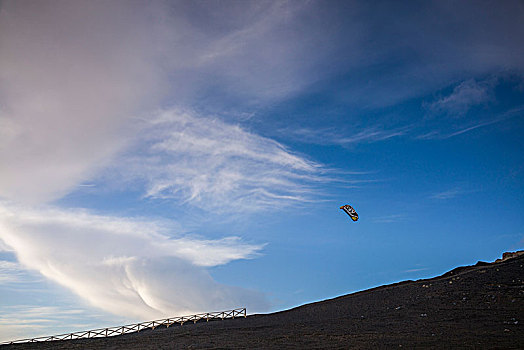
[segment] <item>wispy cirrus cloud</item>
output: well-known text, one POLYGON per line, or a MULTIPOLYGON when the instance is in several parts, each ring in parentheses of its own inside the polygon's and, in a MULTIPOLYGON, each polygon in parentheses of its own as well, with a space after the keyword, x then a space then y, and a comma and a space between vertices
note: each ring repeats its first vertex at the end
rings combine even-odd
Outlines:
POLYGON ((1 204, 0 209, 0 239, 14 250, 21 265, 25 268, 37 271, 47 278, 71 290, 94 306, 117 315, 143 319, 198 312, 216 308, 223 309, 249 304, 254 310, 264 308, 267 304, 260 293, 223 285, 214 281, 204 268, 227 263, 232 260, 252 258, 263 246, 244 243, 236 237, 228 237, 217 240, 207 240, 186 236, 176 236, 165 223, 128 218, 95 215, 85 211, 52 209, 31 209, 1 204))
MULTIPOLYGON (((217 88, 238 100, 274 101, 302 89, 315 79, 306 72, 328 54, 329 49, 310 52, 308 61, 296 64, 313 42, 320 44, 327 42, 316 36, 309 41, 295 40, 300 34, 288 29, 289 24, 303 26, 309 23, 308 10, 318 5, 275 2, 244 2, 230 7, 185 3, 155 2, 149 5, 116 1, 109 3, 88 1, 51 3, 45 2, 31 3, 7 1, 2 4, 0 76, 4 82, 0 90, 0 198, 35 204, 56 200, 94 179, 123 152, 136 143, 140 136, 152 131, 151 124, 136 122, 141 119, 154 118, 168 91, 176 105, 221 105, 209 100, 209 89, 217 88), (193 18, 204 24, 196 27, 193 18), (217 17, 215 10, 224 15, 217 17)), ((157 151, 167 160, 181 163, 168 165, 170 171, 158 176, 147 192, 152 196, 165 196, 169 191, 183 193, 182 198, 195 203, 206 193, 214 191, 215 197, 234 186, 239 175, 240 187, 250 192, 247 196, 261 203, 271 198, 270 205, 280 198, 284 201, 299 197, 298 185, 293 191, 268 190, 270 182, 275 182, 275 188, 283 188, 300 177, 294 171, 310 172, 313 163, 294 155, 283 146, 222 120, 194 116, 193 120, 167 123, 186 148, 168 149, 158 144, 157 151), (187 159, 208 141, 217 147, 222 165, 212 165, 209 157, 202 157, 199 163, 187 159), (230 173, 223 168, 223 160, 252 159, 252 162, 232 163, 230 173), (182 122, 188 135, 176 134, 182 122), (203 137, 198 146, 195 140, 187 141, 191 136, 203 137), (221 130, 215 131, 208 126, 210 122, 221 130), (190 174, 191 168, 198 170, 200 175, 190 174), (164 157, 168 153, 186 157, 164 157), (220 170, 218 174, 213 174, 206 169, 220 170), (247 172, 253 177, 248 185, 247 172), (180 180, 192 180, 180 186, 180 180), (257 181, 266 183, 261 186, 254 185, 257 181)))
MULTIPOLYGON (((418 14, 407 11, 398 12, 403 20, 384 26, 398 9, 394 3, 381 7, 371 21, 358 20, 371 9, 363 3, 349 3, 342 12, 321 2, 240 2, 232 6, 192 2, 154 2, 147 5, 122 1, 102 2, 79 1, 54 3, 4 1, 2 5, 0 76, 5 83, 0 88, 0 162, 4 167, 0 173, 0 197, 34 203, 51 201, 73 191, 79 183, 91 180, 143 131, 136 127, 134 117, 151 115, 150 110, 166 104, 162 99, 169 91, 171 104, 225 111, 224 105, 258 105, 283 99, 306 89, 318 80, 344 73, 354 77, 339 93, 361 107, 387 105, 441 88, 470 71, 485 74, 507 68, 521 73, 523 65, 514 53, 522 51, 521 35, 510 42, 500 41, 500 32, 522 33, 517 3, 503 7, 487 4, 467 3, 460 9, 445 3, 426 3, 418 14), (436 13, 448 23, 455 23, 458 11, 465 11, 469 30, 462 37, 449 36, 449 26, 442 26, 426 14, 436 13), (415 52, 407 64, 387 65, 383 62, 404 61, 399 52, 415 52), (490 35, 481 41, 473 33, 488 27, 490 35), (407 38, 400 43, 392 38, 407 38), (375 69, 384 66, 387 72, 375 69)), ((324 134, 307 131, 298 136, 310 142, 347 145, 385 140, 405 134, 406 129, 373 127, 353 133, 334 133, 327 129, 324 134)), ((434 103, 436 109, 466 109, 490 94, 478 81, 466 80, 451 94, 434 103)), ((198 185, 194 182, 192 193, 196 195, 198 185)), ((427 132, 422 135, 430 139, 434 134, 427 132)), ((262 198, 269 198, 267 194, 259 190, 262 198)))
MULTIPOLYGON (((191 89, 200 94, 203 88, 202 83, 194 80, 197 76, 187 76, 187 72, 196 70, 211 77, 214 82, 219 82, 224 89, 221 93, 222 97, 242 96, 245 102, 255 104, 283 99, 303 89, 320 77, 328 69, 320 70, 326 60, 336 47, 333 43, 323 40, 323 35, 329 35, 330 30, 318 21, 312 21, 309 12, 319 10, 319 4, 314 2, 254 1, 237 2, 233 7, 220 4, 206 4, 189 3, 192 11, 196 11, 207 19, 206 23, 200 22, 198 28, 186 22, 188 18, 177 18, 173 31, 184 29, 184 35, 176 38, 183 43, 187 51, 181 54, 183 65, 174 64, 174 74, 189 78, 191 89), (304 41, 303 32, 290 28, 300 28, 311 33, 304 41), (308 60, 303 59, 303 54, 307 54, 308 60), (182 23, 182 29, 177 22, 182 23)), ((354 41, 351 37, 345 41, 354 41)), ((318 11, 319 16, 326 16, 318 11)), ((211 84, 211 88, 218 87, 211 84)))
POLYGON ((311 199, 315 182, 321 180, 322 167, 317 163, 292 152, 283 145, 273 140, 252 133, 236 124, 231 124, 217 118, 201 116, 193 112, 172 109, 161 112, 157 117, 146 122, 142 139, 136 144, 143 150, 133 151, 118 166, 117 172, 130 181, 142 182, 145 187, 145 197, 170 199, 196 206, 228 212, 248 212, 281 207, 289 204, 311 199))

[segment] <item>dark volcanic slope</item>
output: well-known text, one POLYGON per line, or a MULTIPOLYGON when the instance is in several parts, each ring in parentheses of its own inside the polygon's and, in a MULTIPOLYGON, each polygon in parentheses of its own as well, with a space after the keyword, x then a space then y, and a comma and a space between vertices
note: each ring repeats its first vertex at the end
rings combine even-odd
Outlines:
POLYGON ((439 277, 431 279, 398 283, 299 307, 291 310, 265 315, 255 315, 240 319, 191 324, 109 338, 27 344, 9 345, 6 349, 155 349, 248 348, 252 349, 315 348, 407 348, 524 349, 524 255, 494 264, 480 263, 474 266, 458 268, 439 277))

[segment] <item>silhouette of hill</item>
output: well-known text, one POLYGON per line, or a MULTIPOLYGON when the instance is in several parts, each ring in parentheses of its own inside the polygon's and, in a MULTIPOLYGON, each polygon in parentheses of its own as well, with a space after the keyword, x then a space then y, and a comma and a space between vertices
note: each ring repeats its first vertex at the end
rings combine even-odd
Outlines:
POLYGON ((480 262, 473 266, 460 267, 434 278, 415 281, 407 281, 379 287, 271 314, 254 315, 239 319, 199 323, 145 331, 116 337, 53 342, 6 345, 5 349, 239 349, 302 349, 306 348, 363 349, 389 348, 524 349, 524 255, 519 252, 493 263, 480 262))

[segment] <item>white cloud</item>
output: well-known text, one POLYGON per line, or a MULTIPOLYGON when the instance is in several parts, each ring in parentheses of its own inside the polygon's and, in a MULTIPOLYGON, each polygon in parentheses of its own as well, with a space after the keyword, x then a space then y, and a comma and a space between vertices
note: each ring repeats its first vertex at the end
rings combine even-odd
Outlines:
POLYGON ((165 83, 156 60, 158 51, 155 40, 150 40, 159 30, 160 25, 154 25, 150 19, 160 3, 139 9, 132 2, 70 1, 3 1, 0 7, 0 139, 0 197, 34 203, 56 199, 67 193, 79 182, 91 176, 125 145, 125 136, 131 132, 128 126, 130 118, 155 105, 164 91, 165 83))
MULTIPOLYGON (((308 54, 308 61, 297 62, 310 45, 310 41, 296 40, 303 34, 288 30, 290 24, 303 26, 307 18, 308 4, 246 2, 231 6, 215 8, 211 4, 154 2, 146 4, 123 1, 99 2, 95 1, 29 2, 6 1, 2 3, 0 29, 0 197, 15 201, 37 204, 58 199, 76 189, 79 184, 93 179, 143 132, 138 117, 151 116, 151 111, 159 107, 168 90, 170 98, 177 105, 207 105, 209 89, 215 87, 238 100, 271 101, 298 91, 315 79, 315 74, 305 72, 327 54, 321 50, 308 54)), ((220 145, 221 157, 251 159, 251 163, 235 163, 228 171, 222 164, 212 165, 213 170, 221 169, 211 180, 204 175, 184 174, 184 169, 191 172, 194 164, 186 158, 169 160, 182 162, 168 165, 176 169, 177 181, 191 180, 189 184, 182 184, 182 192, 193 201, 206 191, 221 195, 236 186, 237 176, 241 177, 239 186, 250 190, 249 198, 258 198, 258 204, 272 197, 267 206, 272 205, 279 197, 285 201, 298 195, 267 190, 270 181, 276 181, 275 187, 285 187, 296 178, 295 170, 308 170, 312 166, 279 145, 233 125, 204 118, 190 121, 190 132, 203 140, 180 141, 193 151, 173 149, 173 145, 157 145, 160 152, 197 154, 196 148, 215 137, 243 137, 238 140, 214 140, 213 146, 220 145), (255 174, 262 170, 260 177, 249 184, 245 173, 255 174), (211 122, 222 130, 214 132, 206 122, 211 122), (288 175, 274 166, 291 169, 288 175), (254 169, 239 169, 234 167, 254 165, 254 169), (261 164, 270 164, 270 169, 262 169, 261 164), (270 158, 264 159, 264 151, 270 152, 270 158), (248 153, 238 154, 242 146, 248 153), (266 183, 262 186, 254 185, 256 181, 266 183)), ((155 187, 149 188, 151 195, 165 194, 165 186, 172 190, 179 182, 173 182, 170 176, 158 176, 168 182, 154 181, 155 187)), ((312 42, 326 42, 315 36, 312 42)), ((195 170, 207 169, 203 165, 195 170)))
POLYGON ((455 188, 453 189, 452 189, 436 193, 430 196, 430 198, 434 199, 445 200, 456 198, 458 196, 466 193, 468 192, 464 190, 459 188, 455 188))
POLYGON ((0 238, 0 252, 11 252, 12 250, 13 249, 9 248, 0 238))
POLYGON ((147 319, 242 306, 248 306, 254 310, 266 307, 264 299, 259 293, 220 284, 214 281, 204 267, 224 264, 232 260, 250 258, 260 250, 262 246, 243 243, 237 238, 226 238, 214 241, 197 239, 186 236, 173 238, 168 236, 169 227, 164 223, 133 219, 94 215, 84 211, 73 210, 43 209, 38 210, 4 205, 0 206, 0 238, 15 251, 20 264, 26 268, 38 271, 46 277, 66 287, 95 306, 114 314, 141 319, 147 319))
POLYGON ((252 133, 238 125, 227 123, 217 118, 197 116, 193 113, 169 109, 153 119, 143 131, 144 138, 138 143, 138 148, 146 148, 145 151, 133 150, 118 170, 123 176, 133 180, 146 181, 146 196, 154 198, 169 198, 200 207, 211 208, 220 212, 246 212, 279 207, 288 204, 311 199, 312 184, 320 179, 321 166, 289 151, 285 146, 273 140, 252 133))
POLYGON ((465 80, 457 86, 454 89, 449 95, 441 98, 431 104, 429 108, 435 112, 459 115, 466 113, 471 107, 481 104, 487 103, 491 98, 491 91, 492 85, 488 80, 481 83, 472 80, 465 80))
MULTIPOLYGON (((472 54, 477 60, 472 72, 500 71, 501 67, 521 69, 522 63, 513 59, 521 46, 498 40, 502 32, 522 26, 508 10, 493 6, 476 6, 468 27, 473 34, 479 25, 484 26, 486 14, 494 11, 512 15, 502 24, 488 16, 491 35, 485 43, 475 36, 471 47, 463 45, 470 42, 470 36, 448 39, 446 26, 436 26, 419 13, 405 11, 400 14, 409 25, 382 25, 398 8, 392 5, 379 10, 375 19, 363 21, 361 15, 369 10, 364 4, 349 4, 341 11, 318 2, 241 2, 221 4, 186 2, 167 3, 162 1, 146 3, 123 1, 61 1, 45 2, 3 1, 0 14, 0 169, 0 196, 11 200, 39 203, 59 198, 72 191, 82 182, 91 180, 141 133, 134 117, 151 115, 150 111, 164 105, 168 90, 170 105, 195 106, 202 110, 216 110, 217 114, 232 106, 258 106, 281 100, 303 90, 315 82, 343 73, 352 78, 340 92, 340 98, 358 102, 360 106, 392 103, 406 97, 416 96, 446 85, 469 69, 472 54), (397 62, 398 54, 408 48, 417 60, 408 64, 391 67, 383 62, 397 62), (374 66, 385 66, 388 73, 375 72, 374 66), (417 24, 424 35, 414 35, 412 28, 417 24), (496 45, 497 50, 482 50, 486 45, 496 45)), ((183 197, 195 203, 210 183, 217 184, 216 196, 227 187, 233 188, 238 170, 233 168, 230 174, 223 171, 212 180, 177 171, 177 180, 191 178, 191 184, 183 185, 183 197)), ((454 94, 439 101, 442 108, 466 108, 484 97, 484 91, 467 81, 457 88, 454 94)), ((347 145, 359 142, 372 142, 402 135, 407 130, 370 128, 349 136, 343 135, 329 142, 347 145)), ((261 203, 270 198, 298 198, 297 193, 268 191, 266 186, 257 187, 243 186, 254 191, 247 197, 261 203)), ((171 176, 161 176, 150 189, 152 195, 164 194, 175 188, 171 176)), ((444 4, 426 4, 448 22, 455 21, 455 10, 444 4)), ((279 182, 302 177, 294 173, 289 176, 277 176, 279 182)), ((207 131, 205 124, 194 123, 193 130, 207 131)), ((183 163, 175 165, 180 169, 194 166, 183 163)), ((258 158, 259 163, 276 163, 258 158)))
MULTIPOLYGON (((45 2, 4 1, 0 12, 0 198, 33 206, 29 207, 0 204, 0 249, 14 252, 22 267, 36 271, 67 288, 97 307, 116 314, 143 319, 244 306, 254 311, 265 308, 265 298, 258 293, 216 283, 207 271, 207 267, 256 256, 263 246, 244 243, 237 237, 209 240, 185 236, 173 236, 165 223, 92 214, 86 211, 42 208, 37 206, 57 199, 80 188, 99 189, 102 170, 114 170, 114 163, 123 174, 132 169, 129 180, 142 182, 148 197, 164 197, 202 207, 226 208, 230 210, 259 210, 307 199, 319 167, 276 142, 223 120, 167 111, 158 119, 151 111, 160 107, 169 89, 170 104, 201 106, 210 87, 256 102, 279 99, 301 89, 316 77, 303 73, 325 53, 310 55, 307 64, 296 64, 310 41, 293 40, 301 34, 287 29, 303 5, 276 3, 259 5, 255 2, 219 8, 218 14, 195 3, 136 2, 120 1, 63 1, 45 2)), ((12 280, 16 275, 12 265, 4 265, 4 277, 12 280)))

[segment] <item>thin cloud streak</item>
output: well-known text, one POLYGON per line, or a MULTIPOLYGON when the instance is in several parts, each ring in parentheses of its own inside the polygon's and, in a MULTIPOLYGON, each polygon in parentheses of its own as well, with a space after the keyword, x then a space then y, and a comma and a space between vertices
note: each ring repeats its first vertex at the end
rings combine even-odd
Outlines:
POLYGON ((518 117, 522 117, 524 111, 524 107, 518 107, 504 113, 496 118, 492 120, 481 122, 477 124, 458 131, 448 135, 443 138, 449 138, 460 135, 479 128, 504 121, 513 118, 518 117))
POLYGON ((436 193, 430 196, 431 199, 446 200, 455 198, 462 194, 466 193, 468 192, 461 189, 452 189, 445 191, 437 193, 436 193))
POLYGON ((481 121, 471 126, 466 127, 459 130, 451 133, 443 134, 438 130, 434 130, 416 137, 417 139, 428 140, 434 140, 432 139, 441 140, 447 139, 467 133, 471 131, 491 125, 506 121, 515 118, 521 118, 524 114, 524 106, 519 106, 494 117, 493 119, 481 121))
POLYGON ((410 269, 402 271, 404 273, 410 273, 424 271, 429 270, 429 268, 412 268, 414 269, 410 269))
POLYGON ((390 214, 392 215, 388 215, 372 218, 371 220, 375 223, 392 223, 404 221, 406 220, 406 215, 402 214, 390 214))
POLYGON ((368 143, 382 141, 395 137, 402 136, 406 134, 407 128, 398 129, 392 130, 383 130, 372 128, 368 128, 352 136, 348 137, 343 137, 335 139, 335 143, 342 145, 347 145, 355 143, 368 143))
POLYGON ((455 132, 448 135, 443 136, 442 139, 446 139, 454 137, 468 132, 482 127, 497 123, 501 121, 503 119, 497 119, 499 120, 494 120, 483 122, 480 123, 455 132))
POLYGON ((281 130, 281 133, 286 135, 299 142, 323 145, 337 145, 343 147, 347 147, 351 145, 363 143, 372 143, 387 140, 392 138, 406 135, 409 129, 409 127, 396 128, 389 130, 377 126, 375 127, 369 127, 354 134, 349 136, 344 136, 347 134, 331 129, 311 129, 303 128, 291 130, 292 129, 287 129, 281 130))

